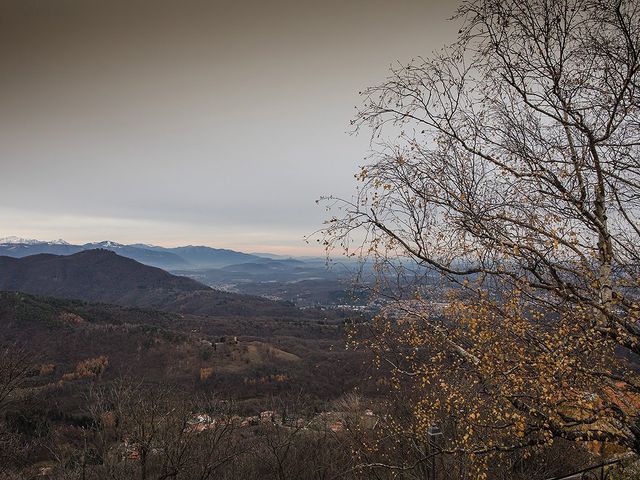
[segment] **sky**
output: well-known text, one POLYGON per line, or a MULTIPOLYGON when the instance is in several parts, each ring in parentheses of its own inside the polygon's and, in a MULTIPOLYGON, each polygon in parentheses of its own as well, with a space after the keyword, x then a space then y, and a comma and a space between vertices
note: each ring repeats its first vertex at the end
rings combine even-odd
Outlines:
POLYGON ((70 0, 0 0, 0 237, 13 235, 46 240, 62 238, 72 243, 107 240, 168 246, 195 244, 240 250, 298 255, 319 253, 318 246, 305 244, 304 237, 319 229, 328 214, 315 201, 323 195, 352 196, 357 185, 354 176, 369 150, 369 137, 349 135, 349 123, 360 100, 357 92, 384 79, 391 64, 427 55, 455 39, 456 26, 448 20, 456 8, 453 1, 336 1, 70 0))

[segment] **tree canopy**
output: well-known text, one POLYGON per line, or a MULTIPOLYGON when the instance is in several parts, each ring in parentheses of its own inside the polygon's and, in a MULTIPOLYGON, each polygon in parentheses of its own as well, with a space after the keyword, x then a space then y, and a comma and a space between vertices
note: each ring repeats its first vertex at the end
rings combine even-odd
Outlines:
POLYGON ((445 451, 478 454, 545 445, 559 438, 581 442, 595 441, 640 454, 640 380, 637 375, 640 350, 640 88, 640 2, 633 0, 465 0, 454 18, 460 27, 457 41, 439 52, 393 68, 384 82, 361 91, 363 101, 353 122, 356 131, 371 131, 373 152, 357 176, 361 185, 353 200, 333 200, 339 212, 326 223, 327 248, 342 248, 376 260, 380 269, 407 270, 408 262, 440 275, 451 294, 440 311, 417 284, 399 294, 391 315, 383 313, 372 323, 376 333, 365 342, 392 368, 394 383, 412 387, 415 422, 425 432, 437 419, 450 421, 453 433, 442 447, 445 451))

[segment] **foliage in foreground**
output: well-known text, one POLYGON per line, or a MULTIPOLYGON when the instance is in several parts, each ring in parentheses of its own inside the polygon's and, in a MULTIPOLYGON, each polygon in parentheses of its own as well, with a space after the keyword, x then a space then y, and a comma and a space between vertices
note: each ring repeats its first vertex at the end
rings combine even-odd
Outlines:
POLYGON ((640 226, 640 3, 636 0, 468 0, 460 7, 456 19, 462 24, 457 42, 439 53, 395 68, 382 84, 366 89, 354 126, 372 129, 375 151, 358 176, 362 183, 355 200, 330 200, 340 213, 329 220, 325 232, 328 251, 338 248, 375 261, 381 274, 381 292, 395 301, 378 317, 364 344, 377 351, 379 364, 390 368, 391 382, 410 393, 415 421, 410 431, 426 432, 434 423, 451 423, 457 433, 444 449, 473 456, 551 445, 560 439, 580 443, 597 441, 598 448, 640 454, 640 379, 637 374, 640 351, 640 226), (451 292, 449 299, 434 298, 426 288, 425 277, 451 292), (389 279, 395 277, 397 290, 393 296, 389 279))

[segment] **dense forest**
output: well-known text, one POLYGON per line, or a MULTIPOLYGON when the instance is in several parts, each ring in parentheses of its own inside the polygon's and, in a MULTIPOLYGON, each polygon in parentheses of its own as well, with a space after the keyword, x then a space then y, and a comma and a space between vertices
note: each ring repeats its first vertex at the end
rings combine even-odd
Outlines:
MULTIPOLYGON (((398 465, 405 469, 404 478, 475 478, 465 472, 469 465, 455 456, 436 455, 438 435, 419 445, 401 429, 412 424, 408 392, 391 389, 383 370, 372 369, 370 354, 345 348, 345 331, 353 329, 353 321, 230 317, 200 317, 6 292, 0 295, 0 320, 3 346, 0 361, 0 407, 2 411, 2 478, 249 478, 396 478, 398 465)), ((491 466, 495 478, 530 478, 534 474, 556 475, 595 460, 595 452, 560 444, 529 457, 514 453, 491 466), (566 458, 567 449, 573 450, 570 463, 566 458)), ((449 434, 444 423, 440 435, 449 434)))

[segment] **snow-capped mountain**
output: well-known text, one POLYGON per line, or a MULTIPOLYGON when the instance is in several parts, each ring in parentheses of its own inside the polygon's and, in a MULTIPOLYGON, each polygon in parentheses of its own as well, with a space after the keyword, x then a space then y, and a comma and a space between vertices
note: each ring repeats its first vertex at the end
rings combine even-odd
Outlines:
POLYGON ((27 239, 14 236, 10 236, 6 237, 0 238, 0 243, 5 245, 9 244, 34 245, 43 245, 41 244, 50 245, 70 245, 69 243, 61 239, 54 240, 50 241, 42 241, 34 239, 27 239))
POLYGON ((95 242, 82 245, 86 248, 92 248, 90 249, 101 248, 110 249, 115 248, 119 248, 126 247, 124 246, 126 245, 111 241, 106 240, 108 241, 95 242))

